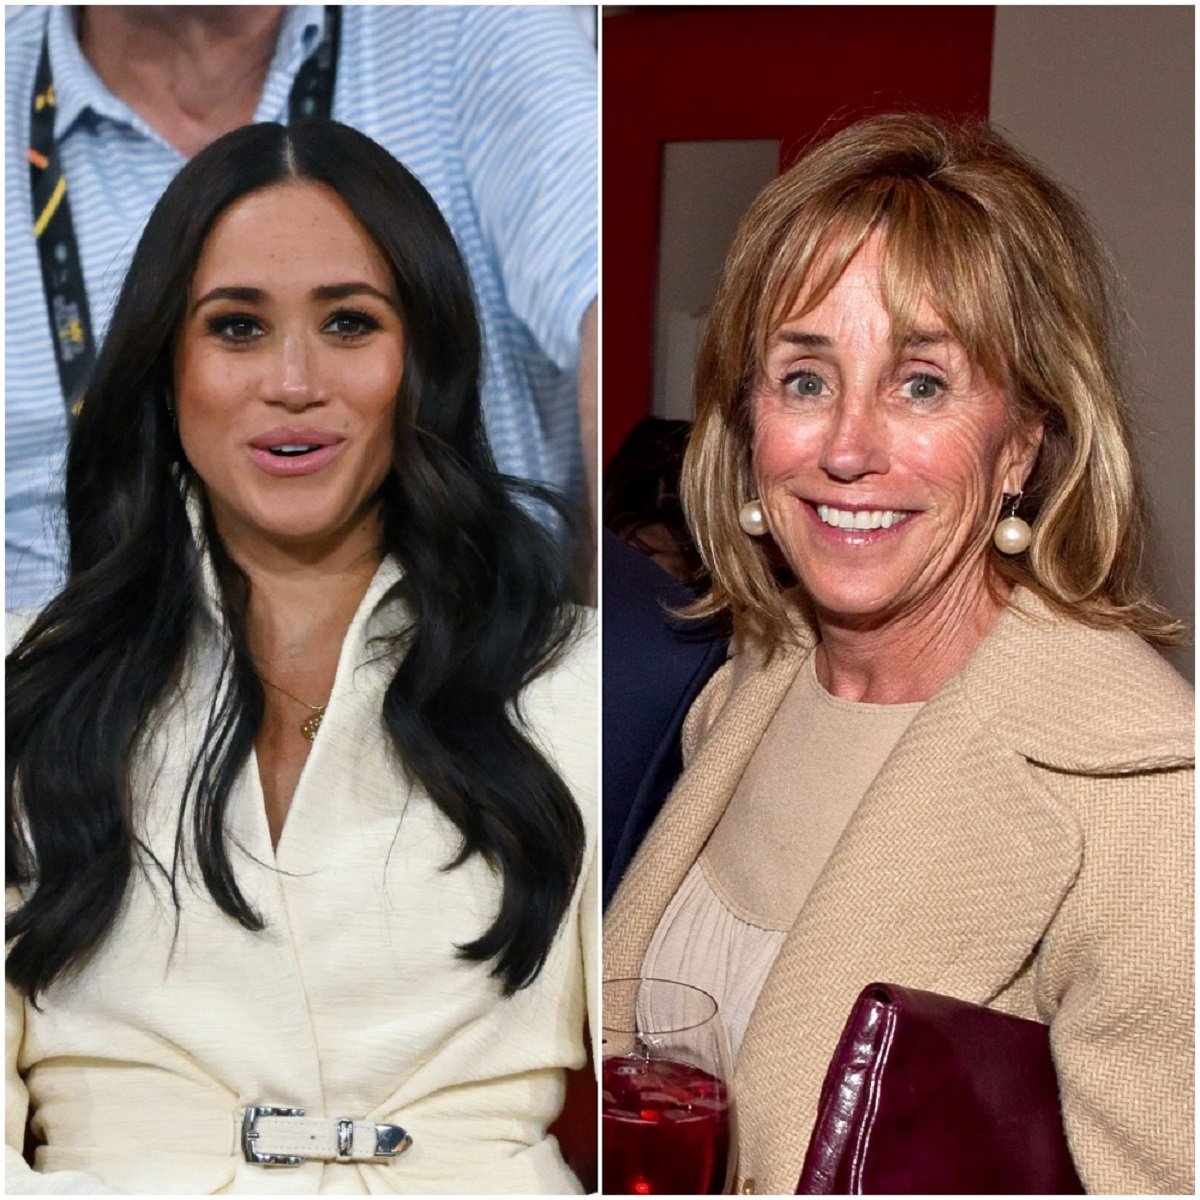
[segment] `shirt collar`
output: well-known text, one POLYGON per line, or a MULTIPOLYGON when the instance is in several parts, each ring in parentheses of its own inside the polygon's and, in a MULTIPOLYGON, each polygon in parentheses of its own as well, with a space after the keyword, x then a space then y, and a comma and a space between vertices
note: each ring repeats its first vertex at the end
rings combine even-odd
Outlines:
MULTIPOLYGON (((143 123, 131 109, 105 86, 82 52, 77 34, 77 10, 74 5, 48 6, 47 23, 51 71, 56 93, 55 140, 63 140, 86 109, 123 124, 143 128, 143 123)), ((255 116, 255 121, 286 119, 286 106, 292 83, 300 66, 319 44, 324 24, 324 5, 290 6, 285 10, 275 51, 255 116)))
POLYGON ((77 29, 77 10, 73 5, 48 6, 47 25, 51 72, 55 87, 56 109, 54 132, 56 141, 63 140, 85 110, 90 109, 103 116, 128 124, 136 119, 131 109, 108 90, 85 57, 79 43, 77 29))
POLYGON ((299 5, 285 9, 275 50, 254 117, 255 122, 288 120, 287 105, 292 86, 301 65, 318 47, 324 27, 325 11, 323 5, 299 5))

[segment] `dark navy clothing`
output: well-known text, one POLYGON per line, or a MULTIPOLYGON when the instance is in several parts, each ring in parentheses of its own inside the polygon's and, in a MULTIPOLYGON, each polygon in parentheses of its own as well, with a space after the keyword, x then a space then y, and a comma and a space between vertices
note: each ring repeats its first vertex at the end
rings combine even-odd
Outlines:
POLYGON ((679 608, 693 600, 691 593, 642 553, 605 530, 603 541, 603 895, 605 907, 682 769, 680 737, 684 716, 708 679, 727 656, 727 638, 709 622, 686 621, 670 616, 665 607, 679 608))

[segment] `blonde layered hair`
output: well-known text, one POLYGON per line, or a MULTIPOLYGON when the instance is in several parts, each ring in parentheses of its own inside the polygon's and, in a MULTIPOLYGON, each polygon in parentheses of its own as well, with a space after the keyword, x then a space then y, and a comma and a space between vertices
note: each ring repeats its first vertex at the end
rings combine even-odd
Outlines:
POLYGON ((1130 451, 1129 422, 1114 360, 1116 339, 1107 259, 1077 201, 985 124, 955 126, 927 115, 904 114, 867 119, 832 135, 761 192, 739 225, 708 320, 696 366, 697 415, 684 467, 682 496, 689 523, 713 582, 695 615, 731 610, 774 644, 787 637, 803 593, 783 575, 769 539, 750 539, 738 526, 738 509, 755 494, 751 462, 751 395, 764 370, 767 342, 784 320, 819 305, 856 252, 876 230, 884 234, 880 285, 897 349, 912 328, 916 307, 927 299, 977 368, 1006 389, 1014 424, 1044 423, 1043 445, 1024 489, 1020 512, 1035 530, 1030 550, 1011 559, 989 549, 994 578, 1024 584, 1071 617, 1089 625, 1127 628, 1162 644, 1178 639, 1180 625, 1152 601, 1141 577, 1146 515, 1130 451))

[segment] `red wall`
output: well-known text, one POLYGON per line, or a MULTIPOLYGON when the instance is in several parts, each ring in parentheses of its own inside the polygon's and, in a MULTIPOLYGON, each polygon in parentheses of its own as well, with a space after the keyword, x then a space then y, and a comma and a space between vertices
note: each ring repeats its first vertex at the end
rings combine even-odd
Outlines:
POLYGON ((875 112, 915 108, 954 115, 987 116, 994 12, 993 7, 796 7, 638 8, 603 18, 603 448, 606 463, 629 430, 649 411, 652 396, 654 291, 657 269, 660 169, 664 141, 779 138, 783 167, 789 164, 813 135, 875 112))

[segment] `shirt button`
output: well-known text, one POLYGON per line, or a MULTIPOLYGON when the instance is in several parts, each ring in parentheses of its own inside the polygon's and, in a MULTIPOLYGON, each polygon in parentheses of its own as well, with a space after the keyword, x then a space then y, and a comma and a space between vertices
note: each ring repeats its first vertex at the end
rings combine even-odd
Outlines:
POLYGON ((746 1177, 741 1182, 738 1188, 738 1194, 756 1194, 756 1182, 753 1177, 746 1177))

